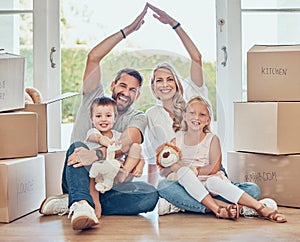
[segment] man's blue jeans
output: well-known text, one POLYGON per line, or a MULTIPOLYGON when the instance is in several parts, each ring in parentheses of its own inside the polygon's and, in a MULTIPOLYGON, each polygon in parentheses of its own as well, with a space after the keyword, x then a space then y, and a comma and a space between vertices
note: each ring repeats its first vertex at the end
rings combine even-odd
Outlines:
MULTIPOLYGON (((177 207, 184 209, 187 211, 205 213, 207 208, 202 204, 189 195, 188 193, 178 182, 166 179, 164 179, 159 182, 157 190, 158 190, 160 196, 168 201, 177 207)), ((235 185, 256 199, 260 198, 261 192, 259 186, 253 183, 247 182, 241 183, 231 182, 235 185)), ((227 202, 229 202, 219 196, 214 198, 227 202)))
MULTIPOLYGON (((152 211, 155 207, 159 196, 157 190, 151 185, 144 182, 129 182, 127 183, 122 183, 115 186, 109 191, 100 195, 100 200, 102 208, 102 215, 135 215, 140 213, 152 211)), ((62 192, 69 194, 69 207, 75 202, 82 200, 86 200, 94 208, 94 204, 90 193, 90 182, 89 171, 90 167, 82 167, 76 168, 67 165, 68 157, 73 153, 75 148, 82 147, 89 149, 83 142, 74 142, 67 151, 62 178, 62 192)))

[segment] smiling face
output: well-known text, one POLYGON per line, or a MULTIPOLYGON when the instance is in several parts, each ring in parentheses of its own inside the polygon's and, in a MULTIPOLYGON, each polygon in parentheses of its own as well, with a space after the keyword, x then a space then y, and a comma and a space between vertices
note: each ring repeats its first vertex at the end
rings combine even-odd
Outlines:
POLYGON ((111 130, 116 120, 115 109, 113 105, 98 105, 94 104, 92 114, 92 121, 96 129, 100 131, 102 134, 106 132, 111 130))
POLYGON ((123 73, 118 80, 117 83, 113 82, 112 81, 111 86, 110 88, 112 92, 112 98, 116 101, 118 113, 123 113, 127 111, 128 109, 139 96, 140 95, 139 88, 140 90, 140 85, 138 80, 134 77, 125 73, 123 73))
POLYGON ((189 130, 198 131, 202 131, 204 132, 205 127, 210 124, 211 120, 207 106, 204 102, 196 100, 191 102, 190 102, 187 107, 185 112, 183 114, 183 118, 187 125, 188 129, 189 130))
POLYGON ((152 88, 157 97, 162 101, 166 101, 172 99, 175 94, 177 90, 177 88, 175 80, 173 75, 171 71, 165 68, 158 68, 154 73, 154 79, 152 83, 152 88))

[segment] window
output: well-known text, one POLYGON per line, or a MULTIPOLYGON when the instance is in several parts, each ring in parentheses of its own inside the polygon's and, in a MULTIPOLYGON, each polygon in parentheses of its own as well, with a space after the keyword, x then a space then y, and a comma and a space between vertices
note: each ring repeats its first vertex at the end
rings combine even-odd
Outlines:
POLYGON ((280 0, 244 0, 241 5, 242 9, 242 41, 243 79, 243 97, 246 101, 246 82, 247 70, 246 66, 247 52, 254 44, 270 45, 299 44, 300 28, 298 24, 300 21, 300 0, 294 0, 286 1, 280 0))
MULTIPOLYGON (((81 88, 86 55, 90 49, 110 34, 114 33, 133 21, 143 8, 147 1, 130 0, 130 7, 128 7, 129 0, 113 0, 109 1, 101 0, 92 0, 80 2, 73 0, 60 0, 61 16, 62 92, 74 91, 79 92, 81 88)), ((141 96, 136 104, 137 108, 144 111, 156 101, 152 96, 149 85, 151 71, 155 64, 164 61, 170 61, 184 78, 189 75, 189 61, 188 54, 178 37, 170 27, 162 24, 152 17, 152 13, 150 9, 145 18, 145 22, 141 29, 131 35, 115 47, 104 59, 102 63, 104 85, 108 88, 117 71, 123 67, 130 66, 140 70, 144 77, 144 83, 141 96)), ((189 3, 179 0, 174 0, 171 5, 167 2, 154 2, 153 4, 166 11, 180 22, 202 53, 204 64, 204 72, 211 100, 215 108, 215 62, 216 58, 215 43, 215 8, 214 1, 188 1, 189 3)), ((68 128, 70 133, 72 126, 78 105, 72 101, 65 100, 63 107, 63 117, 64 127, 68 128)))
POLYGON ((26 67, 25 86, 33 86, 33 71, 32 67, 33 53, 33 0, 13 0, 15 1, 7 0, 2 0, 0 3, 0 23, 1 21, 0 30, 0 49, 4 49, 4 51, 9 53, 18 54, 26 57, 26 67))
MULTIPOLYGON (((143 7, 146 1, 130 0, 130 5, 128 9, 128 0, 113 0, 109 1, 101 0, 80 1, 72 0, 0 0, 0 36, 0 49, 4 47, 5 51, 25 56, 27 61, 26 80, 25 86, 34 86, 40 90, 45 99, 49 99, 61 93, 68 91, 80 91, 86 54, 88 50, 100 40, 130 23, 143 7), (67 55, 70 49, 74 50, 75 56, 82 48, 80 62, 75 62, 76 58, 67 55), (50 51, 53 47, 57 50, 54 54, 55 69, 51 67, 49 59, 50 51), (72 69, 68 70, 63 65, 67 62, 72 62, 72 69), (66 86, 65 80, 70 81, 66 86), (59 27, 61 32, 60 36, 59 27)), ((210 98, 215 98, 215 79, 214 66, 216 58, 215 43, 215 8, 214 1, 191 1, 185 2, 180 0, 172 1, 172 6, 167 2, 154 2, 157 6, 163 9, 180 21, 202 53, 203 61, 207 63, 204 70, 207 78, 211 83, 208 88, 213 91, 210 98)), ((142 30, 126 40, 115 49, 114 55, 124 50, 131 53, 144 54, 150 49, 168 55, 187 61, 187 53, 177 37, 168 26, 160 24, 148 14, 145 25, 142 30)), ((50 130, 56 130, 56 132, 50 132, 48 139, 50 147, 61 147, 61 139, 65 139, 62 146, 67 148, 71 129, 67 129, 66 133, 61 134, 62 122, 70 122, 62 113, 71 112, 76 113, 74 102, 68 106, 63 104, 63 110, 56 104, 51 104, 48 117, 48 125, 50 130)), ((157 63, 153 63, 153 65, 144 67, 144 71, 150 73, 150 69, 157 63)), ((142 107, 150 98, 145 97, 144 103, 139 103, 142 107)), ((113 55, 106 59, 107 66, 109 63, 113 55)), ((184 76, 189 70, 185 70, 186 73, 180 73, 184 76)), ((145 90, 149 91, 149 87, 145 86, 145 90)), ((111 76, 107 76, 108 82, 111 76)))
MULTIPOLYGON (((25 86, 33 86, 40 90, 45 100, 55 97, 60 94, 60 60, 59 29, 59 0, 1 0, 0 7, 0 19, 1 23, 0 28, 0 47, 11 53, 22 55, 26 57, 26 63, 25 86), (53 57, 57 64, 56 68, 52 68, 49 57, 50 51, 52 47, 56 47, 56 55, 53 57)), ((56 132, 48 132, 48 141, 49 147, 53 147, 57 148, 61 147, 61 118, 60 103, 54 103, 48 109, 48 130, 56 130, 56 132)))

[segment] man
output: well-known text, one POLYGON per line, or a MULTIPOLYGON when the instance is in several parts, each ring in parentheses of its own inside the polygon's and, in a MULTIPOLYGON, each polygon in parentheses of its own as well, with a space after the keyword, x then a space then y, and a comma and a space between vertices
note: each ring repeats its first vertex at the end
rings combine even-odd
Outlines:
MULTIPOLYGON (((80 230, 88 228, 98 224, 99 222, 94 210, 94 202, 90 194, 89 185, 90 183, 89 172, 90 165, 95 161, 104 159, 104 150, 88 150, 87 146, 81 142, 74 142, 67 151, 62 180, 62 188, 64 195, 49 197, 44 200, 40 208, 40 213, 45 215, 64 214, 68 212, 68 208, 70 208, 69 216, 72 216, 71 221, 71 225, 74 230, 80 230)), ((101 69, 100 64, 102 59, 122 40, 128 35, 139 29, 144 22, 143 19, 147 11, 147 5, 142 12, 130 25, 106 38, 92 49, 88 55, 83 80, 83 93, 82 102, 78 112, 72 135, 72 141, 81 141, 85 139, 86 133, 92 126, 90 118, 89 109, 90 105, 94 98, 104 95, 104 89, 101 80, 101 69)), ((141 143, 143 140, 143 133, 146 126, 146 118, 142 112, 134 109, 131 106, 140 94, 140 87, 142 84, 142 77, 135 69, 126 68, 119 71, 115 79, 111 84, 110 89, 112 93, 112 97, 116 100, 118 112, 118 118, 113 128, 122 133, 120 141, 122 145, 121 152, 127 153, 132 143, 141 143)), ((108 215, 115 214, 131 215, 151 211, 155 208, 158 198, 158 193, 154 187, 149 184, 142 182, 130 182, 116 185, 109 191, 100 195, 100 199, 102 214, 108 215)))

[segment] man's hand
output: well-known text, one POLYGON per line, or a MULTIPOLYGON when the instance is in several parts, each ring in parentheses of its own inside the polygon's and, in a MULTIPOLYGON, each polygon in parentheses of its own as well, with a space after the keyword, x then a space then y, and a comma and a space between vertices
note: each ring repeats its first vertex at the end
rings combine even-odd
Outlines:
POLYGON ((144 23, 144 16, 146 15, 147 11, 148 5, 146 4, 143 10, 136 18, 131 24, 124 28, 124 30, 126 34, 127 35, 128 35, 133 32, 138 30, 144 23))
POLYGON ((98 160, 96 153, 94 150, 89 150, 85 148, 81 147, 75 149, 73 154, 69 156, 67 164, 70 166, 71 165, 73 165, 74 168, 91 165, 94 161, 98 160))

